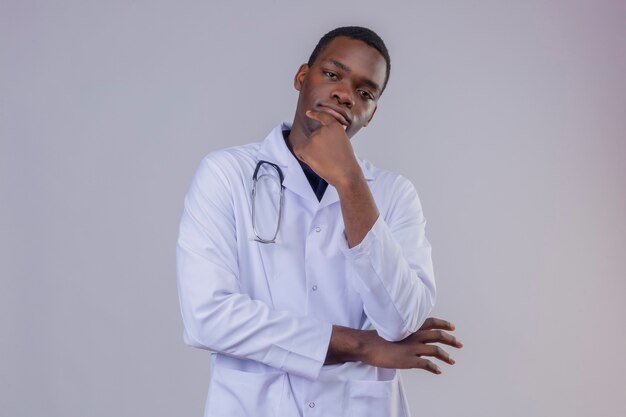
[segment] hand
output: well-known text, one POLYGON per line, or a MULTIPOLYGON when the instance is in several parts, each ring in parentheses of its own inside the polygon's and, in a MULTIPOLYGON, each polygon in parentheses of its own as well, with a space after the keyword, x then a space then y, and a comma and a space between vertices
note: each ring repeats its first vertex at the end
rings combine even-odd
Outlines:
POLYGON ((364 362, 379 367, 399 369, 423 369, 436 374, 441 374, 441 369, 435 364, 422 356, 434 357, 451 365, 456 363, 444 349, 432 343, 441 343, 456 348, 460 348, 464 345, 453 336, 445 331, 455 331, 455 325, 445 320, 430 317, 427 319, 419 330, 401 341, 392 343, 383 340, 375 334, 370 334, 371 341, 366 342, 364 362))
POLYGON ((361 179, 363 175, 357 161, 349 139, 345 132, 345 127, 336 119, 328 113, 316 111, 307 111, 306 116, 319 122, 320 126, 312 132, 307 141, 303 143, 295 144, 293 150, 295 155, 329 183, 334 186, 361 179))

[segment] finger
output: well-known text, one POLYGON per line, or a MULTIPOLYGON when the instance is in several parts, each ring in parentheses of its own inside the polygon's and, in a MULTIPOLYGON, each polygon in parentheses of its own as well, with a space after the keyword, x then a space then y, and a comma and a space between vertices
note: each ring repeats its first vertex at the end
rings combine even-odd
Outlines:
POLYGON ((319 122, 324 126, 328 126, 335 122, 339 123, 332 116, 326 113, 317 111, 309 110, 305 112, 306 116, 319 122))
POLYGON ((429 360, 422 358, 417 358, 415 368, 418 368, 423 369, 430 372, 434 374, 441 374, 442 370, 435 364, 429 360))
POLYGON ((445 350, 438 346, 434 345, 423 345, 417 350, 416 354, 419 356, 429 356, 434 357, 438 359, 451 365, 455 364, 455 361, 445 350))
POLYGON ((432 317, 429 317, 424 323, 419 330, 443 329, 441 330, 455 331, 455 325, 450 322, 445 320, 432 317))
POLYGON ((416 335, 415 340, 422 343, 440 343, 448 345, 452 347, 459 348, 463 348, 463 343, 455 337, 448 333, 442 330, 436 329, 438 330, 423 330, 419 331, 416 335))

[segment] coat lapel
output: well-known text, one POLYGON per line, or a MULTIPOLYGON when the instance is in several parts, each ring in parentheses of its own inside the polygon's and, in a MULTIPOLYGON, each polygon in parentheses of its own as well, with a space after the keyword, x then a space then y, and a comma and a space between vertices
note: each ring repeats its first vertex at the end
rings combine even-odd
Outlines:
POLYGON ((298 195, 309 202, 318 203, 317 199, 303 171, 298 162, 289 150, 285 142, 282 131, 290 129, 290 125, 286 123, 282 123, 271 132, 262 143, 257 156, 257 160, 265 160, 276 164, 281 167, 284 176, 284 180, 283 184, 286 189, 298 195))
MULTIPOLYGON (((297 296, 293 287, 303 286, 294 281, 293 271, 298 269, 292 264, 297 263, 297 259, 293 259, 294 231, 289 228, 289 212, 292 216, 303 207, 311 213, 318 207, 318 201, 299 164, 288 149, 283 137, 282 130, 289 129, 289 125, 283 123, 275 128, 261 144, 256 156, 257 162, 261 160, 273 163, 279 166, 284 176, 283 185, 285 189, 281 223, 276 243, 267 244, 254 242, 258 250, 266 279, 273 308, 281 310, 288 310, 292 300, 297 296)), ((302 310, 297 313, 302 315, 302 310)), ((294 252, 299 253, 299 249, 294 252)))

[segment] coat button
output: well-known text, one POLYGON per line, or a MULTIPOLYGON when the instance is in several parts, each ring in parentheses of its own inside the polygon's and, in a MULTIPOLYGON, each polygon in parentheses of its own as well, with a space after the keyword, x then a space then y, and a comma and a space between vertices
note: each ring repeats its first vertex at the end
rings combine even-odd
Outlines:
POLYGON ((320 232, 321 230, 321 226, 320 228, 319 226, 315 228, 316 233, 317 232, 320 232))
POLYGON ((315 403, 313 402, 311 402, 308 404, 310 408, 314 408, 315 407, 315 403))
POLYGON ((313 285, 312 288, 313 291, 317 291, 318 288, 317 285, 313 285))

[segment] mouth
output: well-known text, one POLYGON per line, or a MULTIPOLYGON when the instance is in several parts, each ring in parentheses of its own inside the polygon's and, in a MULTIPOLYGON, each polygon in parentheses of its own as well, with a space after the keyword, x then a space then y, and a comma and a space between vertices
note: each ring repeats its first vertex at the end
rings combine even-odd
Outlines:
POLYGON ((347 129, 351 123, 351 119, 347 112, 340 108, 333 106, 323 104, 319 104, 318 107, 324 112, 331 115, 341 124, 347 129))

